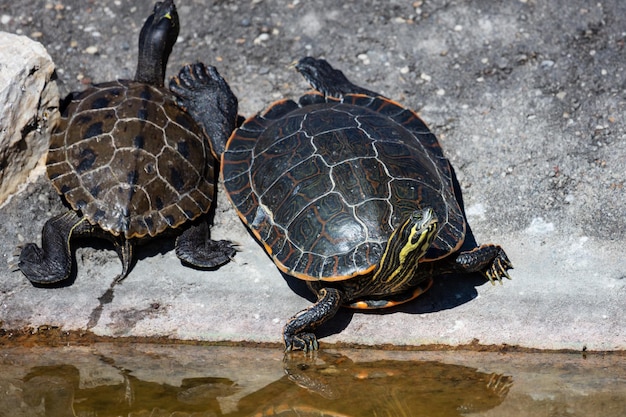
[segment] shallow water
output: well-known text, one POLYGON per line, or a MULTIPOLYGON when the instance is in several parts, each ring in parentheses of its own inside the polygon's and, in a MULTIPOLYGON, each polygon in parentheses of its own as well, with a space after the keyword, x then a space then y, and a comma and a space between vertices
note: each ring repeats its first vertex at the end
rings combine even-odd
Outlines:
POLYGON ((623 417, 626 413, 626 357, 617 355, 539 354, 456 352, 410 352, 363 350, 325 350, 311 356, 298 353, 285 356, 277 349, 138 344, 118 344, 98 343, 88 347, 34 348, 10 347, 0 348, 0 416, 85 416, 301 416, 503 416, 582 416, 623 417))

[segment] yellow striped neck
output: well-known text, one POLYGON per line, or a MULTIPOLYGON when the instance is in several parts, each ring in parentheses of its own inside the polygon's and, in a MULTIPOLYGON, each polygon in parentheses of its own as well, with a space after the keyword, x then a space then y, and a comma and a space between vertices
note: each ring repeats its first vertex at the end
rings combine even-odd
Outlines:
POLYGON ((421 210, 416 210, 397 228, 393 232, 388 241, 387 246, 380 260, 379 265, 372 278, 373 281, 389 284, 393 287, 398 287, 409 281, 413 276, 420 260, 426 253, 430 247, 437 233, 438 227, 438 221, 432 209, 428 208, 421 210))

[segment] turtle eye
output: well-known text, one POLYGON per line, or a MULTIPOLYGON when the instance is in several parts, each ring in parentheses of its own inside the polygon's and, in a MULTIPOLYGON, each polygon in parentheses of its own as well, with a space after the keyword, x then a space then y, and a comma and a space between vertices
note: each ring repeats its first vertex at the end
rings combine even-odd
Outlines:
POLYGON ((408 244, 414 246, 419 245, 421 240, 431 234, 436 227, 436 219, 433 212, 430 208, 419 211, 414 211, 411 216, 411 227, 407 228, 410 233, 407 240, 408 244))
POLYGON ((421 222, 423 218, 423 215, 421 211, 417 211, 417 210, 411 214, 411 218, 413 222, 421 222))

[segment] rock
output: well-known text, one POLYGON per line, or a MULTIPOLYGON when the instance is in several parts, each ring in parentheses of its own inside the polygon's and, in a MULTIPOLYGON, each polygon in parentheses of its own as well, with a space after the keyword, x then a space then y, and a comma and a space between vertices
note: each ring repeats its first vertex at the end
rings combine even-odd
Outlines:
POLYGON ((54 65, 50 56, 41 44, 23 36, 0 32, 0 204, 24 182, 32 170, 47 152, 50 133, 58 119, 59 92, 56 83, 53 79, 54 65))

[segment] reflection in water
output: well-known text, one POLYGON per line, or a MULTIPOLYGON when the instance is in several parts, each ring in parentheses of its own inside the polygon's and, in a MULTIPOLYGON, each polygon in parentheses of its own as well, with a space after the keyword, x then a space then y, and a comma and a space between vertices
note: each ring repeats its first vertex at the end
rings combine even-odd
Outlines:
POLYGON ((367 362, 354 362, 345 356, 320 352, 314 357, 306 357, 299 353, 286 356, 284 363, 285 376, 238 400, 236 409, 223 414, 218 399, 235 395, 241 388, 228 378, 212 377, 184 379, 180 386, 143 381, 132 375, 132 371, 120 370, 124 382, 81 388, 80 373, 73 365, 45 366, 32 368, 24 378, 23 401, 34 409, 43 409, 46 417, 165 416, 169 417, 238 416, 298 416, 303 417, 318 416, 452 416, 491 409, 502 402, 512 384, 511 377, 480 372, 468 367, 427 361, 417 362, 386 360, 367 362))
POLYGON ((412 362, 388 360, 355 363, 343 355, 331 355, 320 352, 317 360, 304 360, 301 354, 288 355, 285 359, 285 377, 242 399, 239 404, 242 415, 265 416, 399 416, 454 416, 491 409, 501 403, 512 385, 512 379, 508 376, 482 373, 465 366, 444 364, 437 362, 412 362))
POLYGON ((102 385, 87 389, 79 389, 80 379, 78 370, 70 365, 35 367, 24 379, 24 401, 34 407, 43 403, 46 417, 115 417, 119 416, 138 417, 143 416, 160 417, 181 416, 207 417, 222 416, 217 398, 232 395, 239 389, 233 382, 225 378, 200 378, 184 379, 179 387, 140 380, 132 376, 129 372, 121 371, 125 382, 115 385, 102 385))

